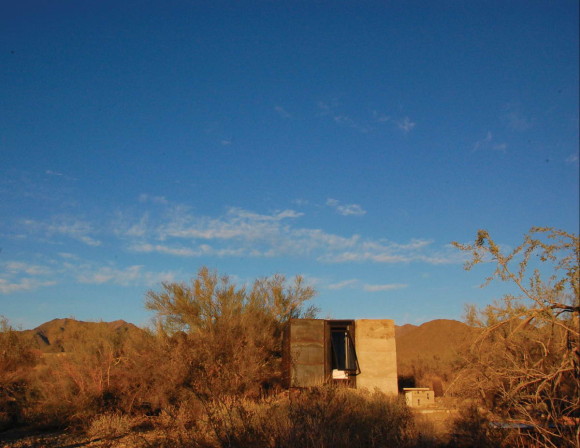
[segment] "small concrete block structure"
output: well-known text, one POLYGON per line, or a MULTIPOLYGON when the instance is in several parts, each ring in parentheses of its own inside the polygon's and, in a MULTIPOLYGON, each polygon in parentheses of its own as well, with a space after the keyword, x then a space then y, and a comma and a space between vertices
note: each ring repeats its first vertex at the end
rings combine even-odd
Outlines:
POLYGON ((289 387, 310 387, 332 382, 357 388, 378 389, 389 394, 397 394, 396 348, 394 334, 394 322, 390 320, 333 320, 311 319, 291 319, 286 335, 285 362, 286 377, 289 387))
POLYGON ((435 395, 433 390, 429 388, 405 388, 403 389, 405 396, 406 404, 410 407, 423 407, 433 405, 435 404, 435 395))

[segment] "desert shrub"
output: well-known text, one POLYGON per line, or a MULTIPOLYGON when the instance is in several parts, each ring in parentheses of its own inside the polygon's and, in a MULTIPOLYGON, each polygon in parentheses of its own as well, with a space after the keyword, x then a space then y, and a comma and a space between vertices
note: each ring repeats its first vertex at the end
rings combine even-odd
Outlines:
POLYGON ((294 399, 265 399, 258 401, 236 398, 212 402, 208 410, 209 424, 215 435, 216 444, 221 447, 269 447, 276 448, 305 447, 364 447, 411 446, 413 442, 413 419, 407 407, 396 398, 388 397, 379 392, 371 393, 350 389, 326 386, 305 390, 294 399))
POLYGON ((11 326, 6 318, 0 315, 0 430, 13 426, 21 421, 26 405, 27 392, 29 385, 31 374, 38 360, 38 355, 33 349, 28 341, 17 331, 11 326))
POLYGON ((396 398, 388 397, 378 391, 373 393, 333 387, 320 387, 306 391, 290 404, 289 413, 292 429, 288 446, 316 447, 320 446, 345 447, 359 447, 404 446, 410 443, 412 430, 412 418, 407 406, 396 398))
POLYGON ((349 447, 415 447, 416 436, 412 416, 405 404, 394 397, 389 397, 379 392, 372 393, 350 389, 325 386, 303 391, 291 400, 288 395, 267 397, 255 400, 238 396, 222 396, 203 402, 194 399, 163 411, 160 416, 155 418, 155 425, 158 434, 162 434, 152 446, 194 447, 205 448, 229 448, 268 447, 272 448, 349 447))
POLYGON ((132 428, 132 419, 128 416, 117 412, 115 413, 107 413, 98 415, 92 419, 89 427, 87 431, 87 435, 92 438, 103 439, 111 439, 120 437, 129 433, 132 428))
POLYGON ((452 435, 453 439, 451 445, 454 448, 494 448, 514 446, 510 444, 509 434, 506 431, 491 425, 489 418, 474 405, 471 405, 461 410, 461 416, 453 422, 452 431, 452 435))
POLYGON ((214 448, 218 446, 215 440, 214 434, 208 424, 207 417, 196 400, 184 400, 177 405, 170 405, 163 409, 159 415, 150 419, 153 431, 144 446, 162 448, 186 447, 193 448, 214 448))
POLYGON ((466 395, 486 397, 486 407, 505 420, 516 419, 533 428, 528 434, 528 443, 546 446, 578 446, 577 425, 572 424, 580 409, 580 380, 578 360, 580 348, 580 240, 577 235, 551 228, 533 228, 525 235, 522 243, 510 251, 498 245, 485 230, 478 231, 474 244, 452 243, 459 249, 471 255, 464 268, 469 270, 480 264, 495 267, 484 284, 497 280, 508 283, 514 292, 506 294, 499 300, 481 309, 471 305, 466 308, 466 321, 481 328, 481 332, 465 354, 465 362, 457 386, 466 395))
POLYGON ((227 276, 221 277, 203 267, 191 284, 163 283, 161 292, 149 291, 147 295, 146 307, 156 312, 159 336, 171 349, 166 360, 177 374, 177 381, 182 387, 193 391, 200 400, 210 401, 219 396, 250 396, 257 397, 265 390, 281 382, 282 333, 290 318, 312 315, 313 310, 303 311, 303 304, 314 296, 312 288, 304 286, 301 278, 297 277, 292 285, 288 285, 284 277, 280 276, 257 280, 249 290, 232 284, 227 276))
POLYGON ((107 412, 113 412, 119 409, 119 405, 124 391, 120 388, 121 380, 128 374, 127 361, 123 349, 123 336, 107 330, 105 326, 77 327, 64 353, 46 354, 35 372, 29 393, 31 405, 27 411, 28 420, 38 425, 64 427, 72 426, 85 427, 96 414, 107 412))

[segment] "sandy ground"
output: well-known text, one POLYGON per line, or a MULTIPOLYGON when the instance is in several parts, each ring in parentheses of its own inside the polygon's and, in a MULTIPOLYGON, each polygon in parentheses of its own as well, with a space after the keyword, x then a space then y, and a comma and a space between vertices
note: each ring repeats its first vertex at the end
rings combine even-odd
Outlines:
POLYGON ((104 448, 115 447, 124 448, 147 447, 152 446, 152 442, 155 437, 153 433, 139 432, 133 432, 123 437, 102 439, 94 438, 89 438, 80 434, 75 434, 65 431, 41 432, 25 428, 24 427, 0 433, 0 447, 5 448, 68 448, 85 447, 104 448))

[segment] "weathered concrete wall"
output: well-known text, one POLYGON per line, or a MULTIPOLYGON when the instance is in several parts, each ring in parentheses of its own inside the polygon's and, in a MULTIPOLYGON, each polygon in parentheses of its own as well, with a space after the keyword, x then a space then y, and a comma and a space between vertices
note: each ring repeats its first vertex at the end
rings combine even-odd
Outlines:
POLYGON ((376 388, 388 394, 398 394, 395 334, 394 320, 372 320, 364 319, 355 321, 355 346, 361 371, 356 380, 357 388, 366 388, 372 391, 376 388))
POLYGON ((408 406, 415 407, 421 407, 430 406, 435 404, 435 395, 433 391, 427 388, 406 388, 404 390, 406 402, 408 406))
POLYGON ((290 326, 290 346, 291 368, 290 383, 291 387, 309 387, 323 384, 325 380, 325 362, 326 358, 325 341, 325 321, 314 319, 292 319, 290 326))

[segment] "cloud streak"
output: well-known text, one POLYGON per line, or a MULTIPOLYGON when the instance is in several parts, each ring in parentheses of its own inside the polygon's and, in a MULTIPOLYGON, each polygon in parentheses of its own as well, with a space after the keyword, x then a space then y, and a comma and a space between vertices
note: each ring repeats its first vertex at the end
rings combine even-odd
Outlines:
POLYGON ((404 132, 405 134, 408 133, 415 128, 416 124, 416 123, 411 121, 409 117, 404 117, 403 119, 397 122, 397 124, 398 128, 404 132))
POLYGON ((56 284, 56 281, 40 281, 36 279, 30 278, 22 278, 15 281, 11 281, 4 278, 0 278, 0 294, 10 294, 16 292, 28 291, 35 290, 42 287, 51 286, 56 284))
MULTIPOLYGON (((0 278, 0 294, 30 291, 70 280, 82 284, 131 286, 150 285, 180 277, 180 271, 155 272, 146 268, 148 261, 141 257, 120 267, 110 259, 100 262, 91 261, 91 251, 95 251, 95 259, 99 259, 102 251, 99 247, 120 249, 136 257, 154 255, 156 260, 165 257, 180 259, 211 258, 293 258, 313 260, 319 263, 365 263, 398 264, 413 263, 442 264, 463 262, 450 247, 436 248, 431 240, 417 238, 404 242, 396 242, 385 239, 366 238, 358 234, 343 235, 300 225, 305 213, 283 208, 267 213, 261 213, 238 207, 228 207, 222 215, 212 216, 194 213, 191 208, 171 202, 160 196, 141 195, 138 199, 139 214, 116 213, 109 222, 98 226, 100 239, 95 238, 96 225, 85 220, 63 217, 56 217, 45 222, 30 220, 21 221, 26 232, 23 236, 36 235, 53 244, 67 245, 70 238, 86 245, 82 258, 71 248, 57 253, 57 257, 44 263, 27 263, 16 260, 3 263, 0 278)), ((358 287, 371 292, 404 287, 399 284, 391 285, 362 285, 357 279, 349 279, 326 285, 327 290, 336 290, 358 287)), ((366 212, 359 204, 344 204, 330 197, 325 204, 341 216, 363 216, 366 212)))
POLYGON ((327 285, 327 289, 332 290, 340 290, 348 287, 352 287, 358 283, 358 280, 354 279, 349 279, 351 280, 347 280, 332 284, 327 285))
POLYGON ((366 214, 366 212, 360 205, 356 204, 342 204, 336 199, 329 198, 326 202, 326 205, 335 209, 338 214, 345 216, 361 216, 366 214))
POLYGON ((292 117, 292 115, 288 112, 281 106, 278 105, 274 107, 274 109, 278 114, 281 117, 285 119, 293 118, 292 117))
POLYGON ((48 238, 55 236, 64 236, 79 241, 86 245, 94 247, 100 246, 102 242, 91 235, 94 231, 90 223, 78 219, 62 217, 56 217, 51 222, 45 223, 28 219, 22 221, 21 224, 32 232, 40 234, 48 238))
POLYGON ((504 107, 504 111, 501 116, 501 119, 505 124, 508 128, 514 131, 522 132, 532 128, 533 124, 532 120, 522 114, 518 107, 512 104, 509 104, 504 107))
POLYGON ((472 152, 476 152, 480 150, 487 150, 500 151, 505 152, 508 146, 505 142, 499 143, 494 143, 494 138, 492 132, 488 131, 485 137, 475 142, 472 148, 472 152))
POLYGON ((395 290, 407 288, 409 286, 406 284, 373 284, 375 285, 369 284, 365 284, 363 287, 364 290, 368 292, 378 292, 395 290))
POLYGON ((57 283, 54 279, 50 278, 55 274, 54 269, 45 266, 17 261, 8 261, 1 264, 2 268, 0 276, 0 294, 8 294, 18 292, 35 290, 47 286, 51 286, 57 283))
MULTIPOLYGON (((165 218, 155 223, 149 223, 145 232, 126 232, 124 237, 128 243, 125 247, 132 253, 155 253, 167 256, 184 257, 259 257, 263 258, 286 257, 308 257, 322 263, 407 263, 416 262, 432 264, 457 263, 457 258, 450 248, 435 250, 432 241, 415 238, 403 244, 383 239, 378 240, 365 238, 357 234, 346 236, 328 232, 321 229, 302 227, 298 225, 303 214, 291 209, 286 209, 265 214, 234 207, 229 208, 224 215, 216 217, 194 215, 188 208, 176 206, 161 215, 165 218)), ((362 215, 367 212, 356 204, 342 204, 334 199, 328 199, 327 205, 343 216, 362 215)), ((126 223, 128 229, 139 223, 126 223)))

